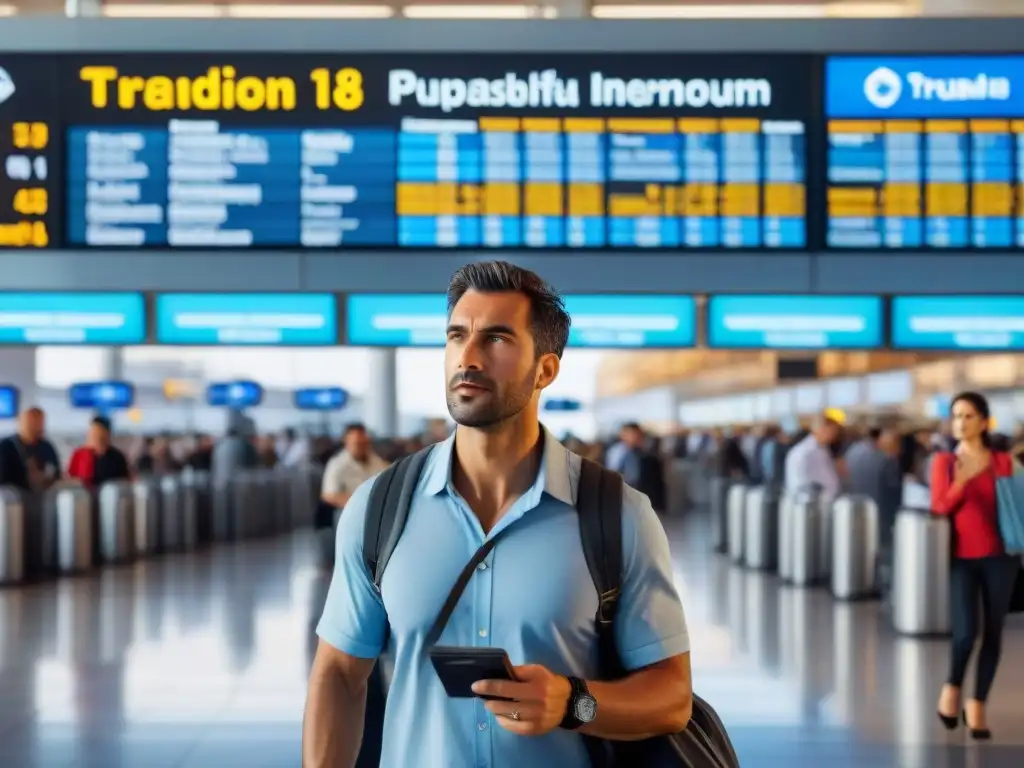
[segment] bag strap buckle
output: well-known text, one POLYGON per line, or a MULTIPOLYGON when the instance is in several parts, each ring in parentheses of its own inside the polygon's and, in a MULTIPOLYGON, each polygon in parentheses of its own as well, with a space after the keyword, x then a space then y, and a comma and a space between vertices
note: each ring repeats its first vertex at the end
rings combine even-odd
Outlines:
POLYGON ((617 608, 617 604, 621 594, 621 588, 616 588, 602 593, 599 597, 599 605, 597 615, 597 621, 599 625, 606 626, 610 626, 613 622, 617 608))

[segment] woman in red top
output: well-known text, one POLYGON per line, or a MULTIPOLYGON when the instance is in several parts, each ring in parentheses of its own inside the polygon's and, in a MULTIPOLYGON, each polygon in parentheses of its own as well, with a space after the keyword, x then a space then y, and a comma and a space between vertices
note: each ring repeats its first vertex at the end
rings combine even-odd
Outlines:
POLYGON ((958 726, 961 715, 974 738, 987 739, 992 737, 986 723, 985 704, 999 661, 1003 628, 1008 611, 1019 561, 1005 553, 998 526, 996 491, 996 478, 1013 474, 1010 454, 991 450, 988 429, 990 414, 987 400, 979 393, 965 392, 953 399, 951 414, 953 436, 959 441, 954 452, 935 454, 931 470, 932 511, 936 514, 951 517, 954 547, 951 566, 950 589, 952 628, 951 671, 940 695, 937 709, 940 720, 950 731, 958 726), (967 700, 961 712, 961 688, 967 665, 979 632, 979 607, 983 608, 984 617, 981 628, 981 646, 977 662, 974 698, 967 700))

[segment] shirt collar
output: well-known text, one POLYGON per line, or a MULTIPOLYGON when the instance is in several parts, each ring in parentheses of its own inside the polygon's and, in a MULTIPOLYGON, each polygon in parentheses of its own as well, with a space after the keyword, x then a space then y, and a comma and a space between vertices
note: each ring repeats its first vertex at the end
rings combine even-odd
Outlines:
MULTIPOLYGON (((543 492, 571 507, 574 503, 570 479, 569 452, 546 428, 541 426, 544 442, 542 461, 536 481, 524 495, 529 507, 539 505, 543 492)), ((455 436, 454 432, 446 440, 436 445, 431 453, 425 474, 424 489, 428 495, 435 495, 447 490, 450 483, 455 436)))

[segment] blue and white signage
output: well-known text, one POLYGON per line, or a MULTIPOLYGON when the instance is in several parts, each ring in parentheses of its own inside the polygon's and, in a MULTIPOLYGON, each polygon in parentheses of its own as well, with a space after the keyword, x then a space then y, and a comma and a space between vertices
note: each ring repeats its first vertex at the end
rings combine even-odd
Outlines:
POLYGON ((580 401, 572 399, 550 399, 543 402, 542 410, 549 413, 568 413, 581 411, 583 407, 580 401))
POLYGON ((69 398, 72 408, 96 410, 104 412, 127 409, 133 406, 135 392, 133 384, 122 381, 102 381, 98 382, 85 382, 73 384, 69 389, 69 398))
POLYGON ((132 345, 145 343, 146 327, 144 297, 139 293, 60 293, 0 292, 0 344, 41 344, 132 345))
POLYGON ((208 405, 214 407, 225 407, 233 409, 241 409, 258 406, 263 400, 264 390, 258 383, 250 381, 233 381, 235 382, 216 383, 212 384, 207 388, 206 399, 208 405))
POLYGON ((933 350, 938 351, 961 350, 993 350, 1016 351, 1024 350, 1024 296, 990 296, 980 297, 958 296, 918 296, 912 297, 895 297, 892 301, 891 335, 893 348, 904 350, 933 350))
POLYGON ((339 387, 300 388, 294 392, 294 403, 296 408, 300 410, 329 411, 342 410, 348 401, 348 395, 347 391, 339 387))
POLYGON ((190 293, 160 295, 156 297, 156 342, 164 344, 191 345, 244 345, 327 346, 338 342, 336 298, 328 294, 214 294, 190 293))
POLYGON ((20 393, 17 387, 9 385, 0 385, 0 419, 12 419, 17 417, 19 412, 19 403, 20 393))
POLYGON ((854 296, 747 296, 713 296, 708 301, 707 326, 707 344, 712 348, 757 349, 873 349, 883 346, 882 300, 878 297, 854 296))
POLYGON ((1008 117, 1024 114, 1024 56, 987 56, 861 57, 830 57, 826 66, 826 113, 829 118, 894 117, 898 118, 985 117, 1008 117))
MULTIPOLYGON (((578 295, 565 297, 565 303, 572 320, 569 345, 575 347, 607 348, 692 347, 695 343, 695 305, 691 296, 578 295)), ((444 346, 447 320, 446 297, 442 294, 382 295, 350 295, 347 300, 347 333, 350 344, 370 346, 444 346)))

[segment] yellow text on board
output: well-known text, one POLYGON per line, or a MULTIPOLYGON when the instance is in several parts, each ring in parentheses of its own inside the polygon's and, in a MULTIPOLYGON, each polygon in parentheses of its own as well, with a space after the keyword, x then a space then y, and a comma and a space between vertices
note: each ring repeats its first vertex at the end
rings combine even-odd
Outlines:
MULTIPOLYGON (((158 75, 148 76, 124 74, 115 66, 85 66, 80 69, 80 79, 90 87, 90 104, 97 109, 131 110, 140 107, 150 111, 199 111, 206 112, 239 110, 248 112, 296 110, 298 87, 295 79, 289 76, 259 77, 239 74, 234 66, 210 66, 206 73, 195 77, 158 75)), ((324 67, 309 71, 309 78, 313 86, 313 106, 319 110, 355 111, 364 104, 363 74, 357 69, 349 67, 334 70, 324 67)))

